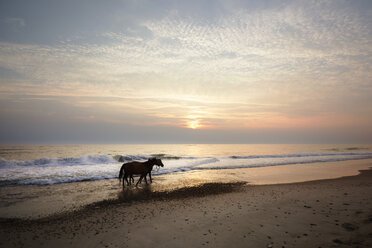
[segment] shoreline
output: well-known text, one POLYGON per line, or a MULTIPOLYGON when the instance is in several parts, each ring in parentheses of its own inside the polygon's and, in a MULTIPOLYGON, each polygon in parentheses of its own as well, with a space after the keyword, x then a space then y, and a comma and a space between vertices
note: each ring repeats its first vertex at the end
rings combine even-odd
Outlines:
POLYGON ((233 242, 236 247, 370 247, 372 243, 372 200, 370 196, 372 192, 372 170, 362 170, 359 175, 332 179, 274 185, 209 184, 198 191, 197 187, 185 192, 179 196, 180 191, 169 195, 165 194, 160 198, 139 199, 133 202, 103 202, 89 205, 79 210, 35 220, 9 220, 0 222, 1 245, 5 247, 51 247, 79 247, 83 246, 110 247, 146 247, 150 246, 163 247, 225 247, 233 242), (227 185, 223 194, 217 191, 227 185), (213 193, 212 189, 218 189, 213 193))
MULTIPOLYGON (((133 186, 124 188, 130 192, 145 192, 145 194, 163 192, 167 193, 179 189, 188 189, 192 190, 204 184, 243 183, 250 185, 275 185, 323 180, 348 176, 358 175, 360 170, 370 169, 372 163, 372 159, 356 160, 335 162, 289 165, 243 169, 230 169, 206 171, 203 170, 154 176, 154 182, 147 186, 143 183, 137 188, 133 186)), ((114 201, 123 197, 123 191, 117 179, 108 179, 110 180, 89 181, 49 185, 34 185, 18 186, 0 187, 0 218, 36 219, 77 210, 91 204, 103 201, 114 201)))
POLYGON ((131 188, 120 192, 115 199, 106 199, 81 206, 72 210, 61 212, 38 218, 4 218, 0 217, 0 223, 29 222, 43 222, 63 218, 66 216, 78 216, 80 213, 104 207, 114 207, 122 205, 127 205, 144 204, 159 201, 165 201, 181 200, 189 198, 199 198, 212 196, 216 195, 234 193, 247 191, 248 189, 260 187, 291 186, 305 185, 309 184, 328 183, 336 182, 346 180, 358 180, 358 178, 372 178, 372 163, 368 169, 364 170, 360 170, 358 175, 343 176, 338 178, 321 179, 299 182, 292 182, 276 184, 250 184, 244 181, 236 182, 225 182, 203 183, 188 187, 177 188, 169 191, 152 191, 149 187, 131 188))

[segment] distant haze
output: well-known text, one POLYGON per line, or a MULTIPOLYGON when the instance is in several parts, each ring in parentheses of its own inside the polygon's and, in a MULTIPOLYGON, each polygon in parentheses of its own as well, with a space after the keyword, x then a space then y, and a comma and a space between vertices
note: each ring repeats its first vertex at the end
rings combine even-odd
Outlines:
POLYGON ((0 1, 0 144, 63 143, 372 143, 372 1, 230 1, 183 1, 134 1, 15 1, 0 1))

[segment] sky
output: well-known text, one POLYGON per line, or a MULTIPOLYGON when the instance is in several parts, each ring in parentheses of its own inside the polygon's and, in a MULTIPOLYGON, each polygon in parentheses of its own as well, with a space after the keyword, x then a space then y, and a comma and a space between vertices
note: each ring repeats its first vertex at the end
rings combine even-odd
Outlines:
POLYGON ((32 1, 0 0, 0 144, 111 143, 372 143, 372 1, 310 1, 274 1, 260 0, 254 1, 168 0, 72 1, 36 0, 32 1))

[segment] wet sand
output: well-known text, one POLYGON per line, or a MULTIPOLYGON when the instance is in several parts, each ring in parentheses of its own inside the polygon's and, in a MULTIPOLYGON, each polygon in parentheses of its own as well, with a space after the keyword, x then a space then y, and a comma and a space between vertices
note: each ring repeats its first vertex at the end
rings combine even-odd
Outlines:
MULTIPOLYGON (((366 159, 362 160, 355 160, 336 162, 319 163, 288 165, 242 169, 206 170, 199 170, 189 171, 185 173, 177 173, 154 176, 154 182, 144 190, 154 192, 168 192, 177 189, 186 188, 201 185, 207 183, 224 183, 245 182, 250 185, 279 184, 337 178, 359 174, 359 170, 364 170, 369 168, 372 163, 372 159, 366 159)), ((122 187, 116 178, 112 180, 91 181, 41 186, 33 185, 23 186, 0 187, 0 218, 20 218, 35 219, 70 211, 74 211, 89 204, 106 200, 114 200, 118 198, 122 191, 122 187)), ((144 182, 138 189, 132 186, 130 192, 136 192, 145 188, 144 182)))
POLYGON ((32 220, 10 219, 2 219, 0 223, 0 247, 156 247, 225 247, 229 246, 240 247, 372 247, 372 170, 364 170, 359 175, 340 178, 297 183, 270 185, 250 185, 245 182, 210 182, 182 187, 164 191, 155 191, 151 187, 131 188, 118 192, 115 198, 109 198, 100 202, 95 202, 74 211, 63 212, 46 217, 32 220))

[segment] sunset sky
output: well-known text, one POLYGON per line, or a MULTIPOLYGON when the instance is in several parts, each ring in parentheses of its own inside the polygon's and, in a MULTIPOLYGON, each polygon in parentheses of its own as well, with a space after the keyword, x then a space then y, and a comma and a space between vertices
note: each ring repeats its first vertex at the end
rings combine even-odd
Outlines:
POLYGON ((27 1, 0 0, 0 144, 55 143, 372 143, 372 1, 230 1, 140 1, 27 1))

